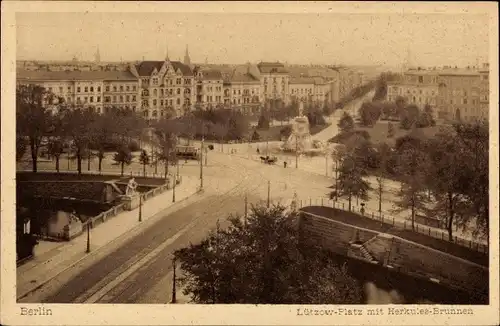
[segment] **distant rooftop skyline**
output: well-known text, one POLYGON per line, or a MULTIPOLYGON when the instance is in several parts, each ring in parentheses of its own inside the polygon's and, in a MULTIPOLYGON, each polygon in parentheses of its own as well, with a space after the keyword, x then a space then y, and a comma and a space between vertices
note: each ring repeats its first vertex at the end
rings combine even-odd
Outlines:
POLYGON ((278 14, 258 13, 253 14, 191 13, 17 13, 17 60, 70 60, 76 55, 80 61, 92 61, 98 47, 101 61, 163 60, 168 52, 170 60, 183 60, 187 44, 192 63, 223 63, 230 64, 265 61, 278 61, 293 64, 311 64, 378 65, 397 66, 409 59, 414 66, 474 65, 487 60, 489 47, 487 16, 479 14, 344 14, 340 13, 302 14, 278 14))

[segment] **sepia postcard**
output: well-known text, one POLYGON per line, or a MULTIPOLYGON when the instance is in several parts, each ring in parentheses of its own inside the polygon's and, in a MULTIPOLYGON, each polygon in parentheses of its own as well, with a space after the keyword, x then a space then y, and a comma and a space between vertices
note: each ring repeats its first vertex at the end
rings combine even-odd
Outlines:
POLYGON ((498 4, 485 2, 247 2, 243 1, 165 2, 133 1, 6 1, 2 3, 1 184, 1 324, 11 325, 499 325, 499 316, 498 4))

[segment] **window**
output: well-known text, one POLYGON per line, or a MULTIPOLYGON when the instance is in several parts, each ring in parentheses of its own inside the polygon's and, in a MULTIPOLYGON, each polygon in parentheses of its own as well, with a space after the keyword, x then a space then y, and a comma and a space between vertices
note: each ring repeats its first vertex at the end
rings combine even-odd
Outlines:
POLYGON ((160 105, 163 106, 164 104, 164 100, 160 100, 160 105))
POLYGON ((105 90, 107 91, 105 92, 109 92, 110 90, 110 86, 106 86, 105 90))
POLYGON ((121 104, 122 102, 123 104, 123 96, 120 95, 119 99, 121 104))
POLYGON ((153 91, 153 95, 156 96, 157 96, 157 89, 154 89, 153 91))
POLYGON ((71 87, 69 85, 67 88, 68 93, 69 92, 71 91, 71 87))
POLYGON ((109 103, 111 99, 109 96, 107 96, 104 98, 106 103, 109 103))
POLYGON ((120 86, 120 90, 122 93, 123 89, 123 86, 121 84, 120 86))
POLYGON ((466 98, 463 99, 463 104, 468 104, 468 102, 466 98))
POLYGON ((180 88, 177 88, 177 94, 180 94, 181 92, 180 88))
POLYGON ((93 96, 90 96, 90 103, 93 103, 93 96))
POLYGON ((113 103, 116 103, 117 102, 116 97, 117 96, 113 96, 113 103))
POLYGON ((137 89, 135 85, 133 87, 133 91, 137 91, 135 90, 137 89))
POLYGON ((418 79, 419 83, 423 83, 423 76, 418 76, 418 79))
POLYGON ((97 101, 98 103, 101 102, 101 97, 99 96, 97 96, 97 101))
POLYGON ((88 92, 88 87, 84 87, 84 92, 88 92))
POLYGON ((87 103, 88 101, 88 97, 84 97, 84 102, 87 103))
POLYGON ((59 87, 59 92, 62 93, 63 91, 63 87, 59 87))
POLYGON ((101 88, 99 85, 97 88, 98 93, 99 92, 101 92, 101 88))
POLYGON ((143 115, 144 117, 148 117, 149 113, 148 115, 148 110, 144 110, 143 115))
POLYGON ((153 106, 156 106, 157 104, 157 100, 155 99, 153 99, 153 106))
POLYGON ((180 99, 178 97, 177 102, 178 106, 180 103, 180 99))
POLYGON ((187 85, 191 84, 191 79, 184 79, 184 83, 187 85))
POLYGON ((180 79, 182 78, 177 78, 176 80, 176 84, 179 85, 180 85, 182 80, 180 79))
POLYGON ((128 95, 126 95, 126 102, 129 102, 130 100, 130 96, 128 95))
POLYGON ((132 97, 132 101, 136 102, 134 101, 136 101, 136 97, 134 94, 132 97))
POLYGON ((116 92, 117 91, 117 87, 115 86, 113 86, 113 91, 116 92))
POLYGON ((127 85, 126 88, 127 93, 130 89, 130 86, 127 85))
POLYGON ((90 92, 94 92, 94 89, 92 85, 90 88, 90 92))
POLYGON ((164 94, 164 89, 162 89, 160 91, 162 97, 164 94))

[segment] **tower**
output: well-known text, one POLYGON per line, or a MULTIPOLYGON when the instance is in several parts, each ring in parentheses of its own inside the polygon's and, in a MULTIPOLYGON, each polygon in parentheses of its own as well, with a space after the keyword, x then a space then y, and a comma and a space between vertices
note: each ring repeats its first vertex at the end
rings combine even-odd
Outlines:
POLYGON ((186 49, 184 59, 184 64, 190 66, 191 64, 190 58, 189 54, 188 45, 186 45, 186 49))
POLYGON ((95 63, 100 63, 100 55, 99 48, 98 46, 95 54, 95 63))
POLYGON ((169 58, 169 52, 167 38, 166 40, 165 46, 166 54, 165 61, 170 61, 169 58))

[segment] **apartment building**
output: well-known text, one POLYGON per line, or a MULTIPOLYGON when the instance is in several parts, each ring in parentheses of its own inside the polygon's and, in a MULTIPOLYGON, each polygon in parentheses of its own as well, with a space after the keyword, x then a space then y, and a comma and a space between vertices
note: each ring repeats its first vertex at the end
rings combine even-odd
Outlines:
POLYGON ((196 105, 204 109, 210 109, 220 107, 224 104, 223 91, 224 85, 224 81, 221 73, 219 70, 209 69, 203 69, 199 67, 195 67, 194 72, 196 79, 196 105))
POLYGON ((288 104, 290 100, 289 95, 289 81, 290 79, 289 74, 282 63, 276 62, 275 63, 269 62, 261 62, 257 65, 261 87, 261 98, 263 102, 279 101, 285 104, 288 104))
POLYGON ((141 100, 141 110, 144 118, 148 120, 157 120, 167 115, 180 116, 186 114, 192 110, 196 98, 195 89, 195 81, 193 72, 190 67, 178 61, 170 61, 168 58, 164 61, 143 61, 137 64, 131 66, 132 73, 138 78, 139 88, 137 95, 141 100))
POLYGON ((245 114, 254 114, 258 112, 260 107, 260 92, 261 84, 259 80, 249 73, 234 73, 231 77, 229 82, 230 84, 229 92, 230 98, 230 107, 245 114))
POLYGON ((300 77, 298 78, 292 78, 289 83, 290 95, 291 99, 294 101, 313 102, 314 86, 314 78, 308 77, 300 77))
POLYGON ((127 101, 127 94, 126 89, 132 90, 138 88, 138 82, 134 75, 126 71, 95 72, 97 71, 37 71, 21 70, 17 72, 17 83, 22 84, 35 84, 41 86, 58 97, 63 98, 68 105, 90 107, 99 113, 105 112, 110 106, 129 108, 136 111, 138 104, 138 97, 129 97, 127 101))
POLYGON ((454 120, 458 119, 466 121, 472 121, 476 119, 484 119, 488 117, 489 91, 489 67, 485 64, 482 69, 478 70, 473 67, 465 68, 449 68, 428 70, 414 69, 406 72, 397 80, 388 82, 387 101, 395 101, 398 96, 404 97, 408 103, 416 105, 422 109, 428 104, 432 107, 437 118, 449 120, 454 120))
POLYGON ((455 120, 472 121, 476 119, 488 118, 488 112, 481 109, 480 101, 481 81, 481 75, 477 70, 469 69, 444 69, 439 72, 439 84, 438 113, 439 117, 444 119, 455 120))
POLYGON ((398 96, 405 98, 408 103, 414 104, 423 109, 426 105, 430 105, 431 107, 435 108, 437 104, 438 92, 438 71, 432 70, 429 71, 425 70, 410 70, 403 75, 397 80, 388 82, 387 91, 387 100, 392 102, 395 101, 398 96))
POLYGON ((489 82, 489 65, 488 63, 484 63, 479 71, 480 79, 480 98, 479 98, 481 114, 483 118, 488 118, 489 116, 489 89, 490 91, 489 82))

